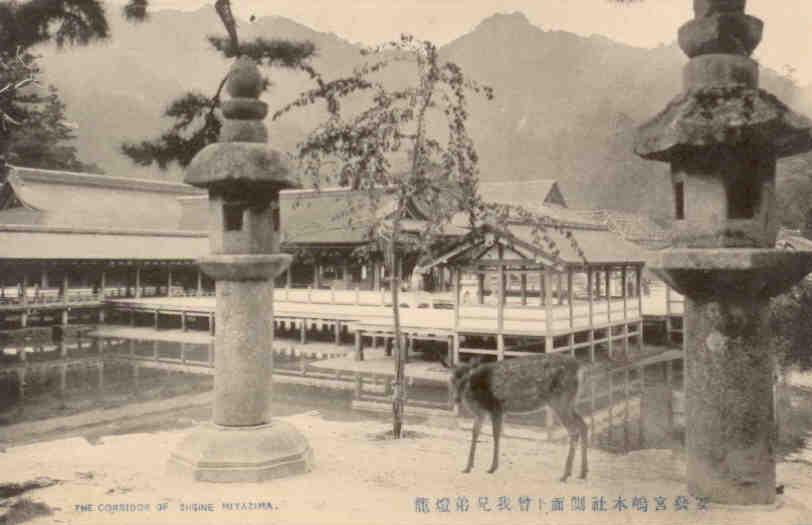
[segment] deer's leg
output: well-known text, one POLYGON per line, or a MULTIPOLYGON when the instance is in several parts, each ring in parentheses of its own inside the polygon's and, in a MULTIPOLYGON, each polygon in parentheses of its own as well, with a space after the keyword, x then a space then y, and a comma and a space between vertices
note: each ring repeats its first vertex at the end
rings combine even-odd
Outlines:
POLYGON ((584 420, 577 412, 573 411, 575 422, 579 430, 581 442, 581 472, 579 477, 582 479, 586 479, 588 470, 587 451, 588 447, 588 427, 584 420))
POLYGON ((474 462, 476 445, 484 418, 483 414, 477 412, 472 428, 472 436, 467 465, 463 472, 464 473, 469 473, 473 466, 474 462))
POLYGON ((550 402, 550 406, 556 414, 560 422, 567 430, 569 437, 569 448, 563 475, 560 479, 561 482, 564 482, 570 477, 572 469, 572 465, 574 458, 576 443, 578 439, 578 432, 571 411, 566 408, 560 406, 560 401, 550 402))
POLYGON ((498 469, 499 457, 499 447, 502 428, 503 414, 501 408, 495 408, 491 413, 493 437, 494 442, 493 445, 493 455, 491 468, 488 471, 488 473, 493 473, 498 469))

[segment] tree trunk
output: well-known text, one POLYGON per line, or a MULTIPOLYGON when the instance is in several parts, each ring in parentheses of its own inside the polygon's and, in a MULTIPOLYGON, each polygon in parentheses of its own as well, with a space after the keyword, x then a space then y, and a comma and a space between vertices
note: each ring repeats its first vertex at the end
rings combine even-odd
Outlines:
POLYGON ((394 336, 395 376, 393 398, 393 438, 399 440, 402 436, 404 411, 406 395, 404 346, 401 341, 401 336, 399 312, 399 297, 400 279, 397 269, 397 231, 399 224, 397 220, 393 226, 393 233, 390 248, 390 284, 392 300, 394 327, 394 336))

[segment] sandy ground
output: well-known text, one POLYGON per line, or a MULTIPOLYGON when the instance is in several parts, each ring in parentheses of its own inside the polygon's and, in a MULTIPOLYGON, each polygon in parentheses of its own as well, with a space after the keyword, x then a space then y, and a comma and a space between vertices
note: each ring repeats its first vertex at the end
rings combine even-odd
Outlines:
POLYGON ((44 502, 54 509, 54 514, 33 519, 29 524, 76 523, 133 524, 283 524, 542 523, 649 523, 800 524, 812 521, 812 464, 802 461, 782 463, 778 469, 778 481, 786 487, 777 509, 724 509, 710 504, 707 510, 699 510, 695 499, 688 497, 688 510, 676 510, 675 499, 687 495, 684 485, 684 457, 669 451, 642 451, 621 457, 590 449, 590 478, 586 481, 558 482, 566 449, 564 444, 552 444, 530 439, 506 438, 503 442, 502 466, 496 474, 487 475, 491 440, 486 436, 478 450, 478 464, 470 475, 460 473, 466 455, 469 436, 464 430, 424 426, 409 426, 418 437, 398 441, 374 439, 389 429, 387 423, 371 421, 329 421, 316 411, 285 418, 306 434, 315 452, 315 468, 308 474, 261 484, 219 484, 195 483, 166 476, 165 467, 170 451, 188 430, 170 431, 102 437, 93 444, 79 437, 10 448, 0 455, 0 475, 5 482, 21 482, 43 476, 60 480, 59 484, 27 493, 32 500, 44 502), (100 511, 106 504, 149 504, 149 512, 116 513, 100 511), (223 503, 270 503, 274 509, 224 510, 223 503), (215 510, 199 512, 181 511, 181 504, 211 504, 215 510), (633 497, 646 496, 648 512, 631 508, 633 497), (605 498, 607 511, 592 511, 593 497, 605 498), (572 510, 572 498, 585 497, 586 511, 572 510), (551 511, 553 498, 564 498, 564 511, 551 511), (469 511, 456 509, 458 498, 468 498, 469 511), (656 511, 655 497, 665 497, 666 510, 656 511), (623 497, 628 510, 615 510, 617 498, 623 497), (449 498, 450 512, 439 512, 445 498, 449 498), (77 504, 93 505, 93 511, 79 512, 77 504), (521 504, 524 497, 529 497, 529 510, 521 510, 521 504), (479 508, 480 498, 487 498, 487 511, 479 508), (424 501, 428 513, 415 510, 424 501), (165 511, 156 510, 161 503, 168 505, 165 511))

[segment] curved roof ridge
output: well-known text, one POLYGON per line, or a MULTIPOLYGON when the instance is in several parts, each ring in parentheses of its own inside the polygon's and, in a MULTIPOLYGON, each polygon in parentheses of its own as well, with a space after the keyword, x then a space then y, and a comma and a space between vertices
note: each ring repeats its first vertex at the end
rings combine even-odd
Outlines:
POLYGON ((65 184, 104 187, 135 191, 155 191, 173 193, 198 194, 204 193, 200 190, 181 182, 122 177, 67 171, 15 166, 10 166, 10 176, 16 175, 24 183, 28 180, 35 182, 57 184, 65 184))

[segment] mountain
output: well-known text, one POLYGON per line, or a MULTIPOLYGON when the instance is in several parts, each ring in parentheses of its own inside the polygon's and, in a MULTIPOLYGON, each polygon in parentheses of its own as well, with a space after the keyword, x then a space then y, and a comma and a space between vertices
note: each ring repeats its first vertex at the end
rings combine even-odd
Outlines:
MULTIPOLYGON (((546 30, 531 24, 522 13, 492 15, 471 31, 441 48, 442 57, 457 62, 470 78, 494 87, 496 98, 489 102, 471 96, 470 129, 480 154, 484 181, 557 178, 568 201, 574 207, 607 207, 665 215, 671 206, 667 165, 640 160, 631 152, 635 127, 661 110, 681 89, 682 66, 687 59, 675 45, 646 49, 621 44, 601 36, 584 37, 562 31, 546 30)), ((223 32, 212 8, 192 12, 156 11, 147 23, 134 25, 113 19, 112 40, 105 45, 61 52, 48 48, 42 50, 45 80, 58 88, 67 106, 67 116, 79 125, 77 146, 84 161, 98 163, 109 173, 146 177, 180 177, 180 169, 163 175, 154 169, 135 168, 118 150, 122 141, 156 136, 168 123, 159 117, 167 103, 188 88, 211 95, 229 65, 211 49, 204 36, 223 32)), ((283 17, 264 17, 252 23, 241 22, 240 31, 245 39, 256 35, 312 41, 319 51, 313 65, 329 78, 348 73, 363 61, 361 47, 332 34, 318 32, 283 17)), ((323 116, 319 108, 308 108, 269 123, 271 144, 289 152, 323 116)), ((274 85, 265 97, 272 111, 314 85, 303 73, 274 69, 268 73, 274 85)), ((790 104, 812 99, 784 78, 768 70, 762 70, 762 86, 790 104)), ((394 68, 384 74, 391 83, 403 79, 404 71, 394 68)))

